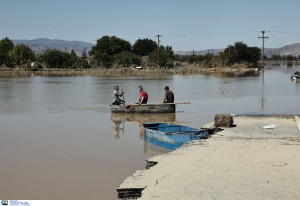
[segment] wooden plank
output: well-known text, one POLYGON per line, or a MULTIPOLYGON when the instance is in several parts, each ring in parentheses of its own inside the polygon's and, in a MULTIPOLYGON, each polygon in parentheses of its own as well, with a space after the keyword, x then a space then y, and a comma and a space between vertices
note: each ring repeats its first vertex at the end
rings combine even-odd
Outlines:
POLYGON ((299 116, 295 116, 296 123, 300 131, 300 121, 298 117, 299 116))
MULTIPOLYGON (((157 103, 143 104, 140 105, 148 106, 161 105, 170 105, 185 104, 190 104, 190 102, 184 102, 182 103, 157 103)), ((126 104, 123 106, 138 106, 139 104, 126 104)))

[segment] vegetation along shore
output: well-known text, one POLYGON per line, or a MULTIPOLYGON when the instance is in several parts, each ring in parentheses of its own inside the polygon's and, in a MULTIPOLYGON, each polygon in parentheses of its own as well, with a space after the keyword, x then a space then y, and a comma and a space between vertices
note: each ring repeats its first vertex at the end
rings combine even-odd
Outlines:
POLYGON ((13 41, 6 37, 0 41, 0 70, 3 76, 11 72, 15 74, 25 74, 29 71, 28 75, 34 74, 43 75, 51 74, 82 75, 86 74, 91 75, 108 75, 118 73, 127 73, 135 75, 152 73, 156 73, 158 70, 164 73, 207 72, 252 70, 248 68, 256 68, 260 59, 261 53, 260 49, 256 47, 249 47, 242 42, 237 42, 233 45, 229 45, 225 50, 215 55, 209 52, 204 55, 175 55, 172 46, 158 46, 156 42, 150 39, 138 39, 132 46, 130 42, 115 36, 104 36, 97 40, 97 44, 87 53, 84 49, 81 56, 77 56, 74 50, 70 52, 53 49, 48 49, 42 54, 35 54, 28 45, 20 44, 14 45, 13 41))

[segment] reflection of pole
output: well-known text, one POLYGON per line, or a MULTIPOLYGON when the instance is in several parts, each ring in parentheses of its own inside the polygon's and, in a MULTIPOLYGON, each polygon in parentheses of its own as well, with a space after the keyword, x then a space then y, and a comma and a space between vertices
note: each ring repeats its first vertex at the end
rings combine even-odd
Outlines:
POLYGON ((261 95, 261 106, 263 112, 264 109, 264 68, 262 71, 262 80, 261 95))

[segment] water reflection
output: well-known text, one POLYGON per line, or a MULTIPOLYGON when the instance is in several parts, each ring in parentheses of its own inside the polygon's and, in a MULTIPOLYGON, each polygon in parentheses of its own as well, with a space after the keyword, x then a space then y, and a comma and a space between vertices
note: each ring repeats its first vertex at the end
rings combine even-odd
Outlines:
POLYGON ((112 121, 112 125, 114 132, 114 138, 119 139, 120 137, 120 131, 122 131, 124 135, 124 122, 118 121, 112 121), (120 127, 120 126, 123 122, 123 127, 120 127))
POLYGON ((111 116, 111 120, 117 122, 132 122, 137 123, 156 122, 163 122, 167 123, 168 122, 172 122, 176 121, 176 113, 170 113, 152 114, 139 114, 121 113, 112 113, 111 116))
POLYGON ((114 138, 118 139, 119 137, 120 139, 120 132, 121 130, 124 134, 125 128, 125 122, 135 123, 139 124, 139 125, 141 129, 138 135, 139 139, 143 139, 142 126, 143 123, 150 122, 155 122, 174 123, 176 120, 176 114, 174 113, 153 114, 136 114, 116 113, 112 113, 111 116, 112 125, 114 132, 114 138))
POLYGON ((241 77, 256 77, 260 75, 260 72, 258 71, 247 71, 245 72, 221 72, 213 73, 213 76, 217 78, 224 78, 241 77))
MULTIPOLYGON (((120 137, 120 133, 121 131, 124 135, 125 128, 126 130, 125 124, 126 122, 130 123, 134 123, 139 125, 139 129, 137 135, 139 139, 143 139, 143 124, 147 122, 154 122, 175 123, 176 121, 176 113, 151 114, 136 114, 116 113, 112 113, 111 116, 112 125, 114 133, 114 138, 119 139, 120 137)), ((154 145, 146 141, 144 141, 144 153, 147 157, 151 157, 157 155, 165 154, 171 150, 154 145)))
POLYGON ((265 88, 264 83, 264 72, 265 72, 263 68, 262 73, 261 77, 262 75, 261 89, 261 111, 263 114, 264 110, 264 95, 265 97, 264 90, 265 90, 264 86, 265 88))
POLYGON ((151 157, 164 154, 169 152, 174 150, 172 150, 167 148, 166 148, 155 145, 147 141, 144 141, 144 153, 148 158, 151 157))

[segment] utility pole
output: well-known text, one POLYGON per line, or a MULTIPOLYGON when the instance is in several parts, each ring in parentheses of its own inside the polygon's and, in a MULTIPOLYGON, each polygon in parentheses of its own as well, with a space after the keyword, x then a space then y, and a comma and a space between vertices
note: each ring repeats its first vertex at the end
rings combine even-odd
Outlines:
POLYGON ((158 39, 158 66, 160 66, 160 39, 159 41, 160 36, 163 36, 161 35, 156 35, 155 37, 159 38, 158 39))
POLYGON ((264 70, 264 42, 266 38, 270 38, 269 37, 265 37, 265 35, 264 37, 265 31, 261 31, 262 35, 262 37, 257 37, 262 39, 262 66, 264 70))
POLYGON ((194 50, 193 48, 192 59, 192 63, 194 63, 194 50))

